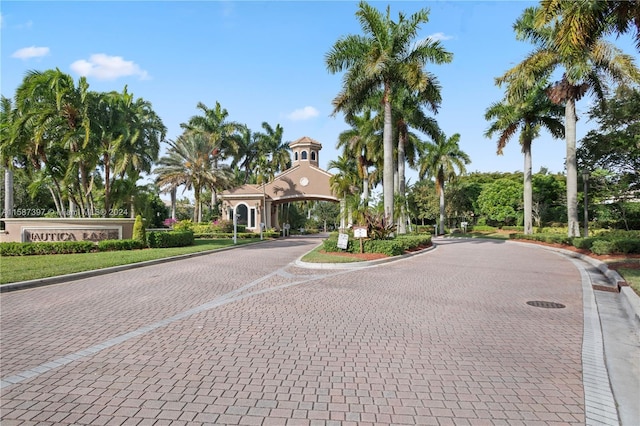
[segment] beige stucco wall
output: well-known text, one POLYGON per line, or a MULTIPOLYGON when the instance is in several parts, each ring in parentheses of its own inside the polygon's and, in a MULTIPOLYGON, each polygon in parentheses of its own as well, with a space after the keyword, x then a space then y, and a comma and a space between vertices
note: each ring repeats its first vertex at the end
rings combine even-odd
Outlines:
POLYGON ((134 219, 126 219, 116 218, 112 219, 98 218, 12 218, 8 219, 1 219, 5 225, 5 231, 0 233, 0 242, 23 242, 32 239, 39 241, 48 241, 85 240, 98 241, 104 239, 128 239, 132 238, 134 219))

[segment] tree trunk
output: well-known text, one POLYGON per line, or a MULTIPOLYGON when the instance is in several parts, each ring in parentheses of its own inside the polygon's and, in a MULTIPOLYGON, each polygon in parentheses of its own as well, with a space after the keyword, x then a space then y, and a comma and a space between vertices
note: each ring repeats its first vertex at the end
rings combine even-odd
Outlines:
POLYGON ((5 169, 5 188, 4 211, 4 218, 13 218, 14 203, 13 182, 13 171, 8 165, 5 169))
POLYGON ((343 193, 343 197, 340 201, 340 228, 341 232, 346 229, 346 193, 343 193))
POLYGON ((176 208, 177 188, 173 187, 170 192, 171 202, 171 218, 176 221, 176 208))
POLYGON ((110 216, 110 201, 111 183, 110 178, 111 180, 110 161, 109 154, 105 153, 103 157, 104 166, 105 170, 104 197, 104 210, 105 208, 104 217, 107 218, 110 216))
MULTIPOLYGON (((400 134, 398 141, 398 158, 397 162, 398 180, 398 193, 402 200, 404 200, 405 195, 405 146, 406 134, 403 130, 400 134)), ((400 211, 398 226, 398 234, 406 234, 406 213, 404 207, 404 201, 403 201, 403 205, 400 211)))
POLYGON ((580 226, 578 218, 577 183, 576 135, 576 124, 577 118, 575 108, 575 99, 568 99, 565 108, 565 125, 566 147, 566 158, 567 188, 567 202, 568 234, 569 237, 580 237, 580 226))
POLYGON ((444 182, 438 182, 439 194, 439 230, 438 235, 444 235, 445 233, 444 225, 445 215, 445 209, 444 186, 444 182))
POLYGON ((394 168, 393 153, 392 126, 391 95, 390 83, 385 83, 384 94, 384 116, 383 139, 383 189, 384 209, 385 223, 394 223, 394 168))
POLYGON ((532 226, 532 164, 531 145, 531 141, 523 141, 524 165, 524 180, 523 184, 524 190, 524 234, 529 235, 533 233, 532 226))

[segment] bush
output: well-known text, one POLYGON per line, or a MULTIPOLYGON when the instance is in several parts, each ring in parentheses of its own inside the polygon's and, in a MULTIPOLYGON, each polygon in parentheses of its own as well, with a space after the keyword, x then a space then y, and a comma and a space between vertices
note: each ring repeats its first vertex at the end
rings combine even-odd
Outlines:
POLYGON ((212 224, 212 230, 215 232, 228 233, 232 233, 233 231, 233 221, 229 220, 218 220, 212 224))
POLYGON ((142 245, 146 245, 146 232, 142 217, 141 215, 137 215, 134 223, 132 239, 139 241, 142 245))
POLYGON ((123 240, 107 240, 99 241, 97 245, 98 251, 107 251, 130 250, 141 249, 145 248, 145 244, 144 244, 137 240, 133 239, 125 239, 123 240))
POLYGON ((163 232, 151 231, 148 236, 148 246, 152 248, 158 248, 179 247, 194 245, 194 233, 191 231, 175 231, 163 232))
POLYGON ((577 248, 582 249, 590 250, 593 243, 596 239, 591 237, 591 238, 576 237, 572 239, 572 245, 577 248))
POLYGON ((188 219, 189 220, 182 220, 175 223, 174 222, 173 229, 175 231, 188 231, 192 230, 194 224, 193 224, 192 220, 188 219))
POLYGON ((469 232, 470 231, 479 232, 496 232, 497 228, 492 226, 484 225, 477 225, 468 227, 469 232))
POLYGON ((66 242, 28 242, 24 243, 18 242, 8 242, 0 243, 0 256, 14 256, 37 255, 86 253, 96 250, 96 244, 90 241, 68 241, 66 242))
MULTIPOLYGON (((419 247, 431 244, 431 235, 402 235, 392 239, 385 240, 375 239, 368 239, 363 242, 363 251, 366 253, 381 253, 390 256, 394 256, 402 254, 406 251, 419 247)), ((338 238, 337 234, 333 234, 323 241, 323 250, 327 252, 336 252, 343 251, 337 247, 338 238)), ((348 241, 346 252, 353 253, 360 253, 360 245, 358 240, 350 237, 348 241)))
POLYGON ((615 250, 615 243, 612 241, 602 240, 598 240, 593 242, 591 249, 592 252, 599 255, 604 255, 613 253, 615 250))

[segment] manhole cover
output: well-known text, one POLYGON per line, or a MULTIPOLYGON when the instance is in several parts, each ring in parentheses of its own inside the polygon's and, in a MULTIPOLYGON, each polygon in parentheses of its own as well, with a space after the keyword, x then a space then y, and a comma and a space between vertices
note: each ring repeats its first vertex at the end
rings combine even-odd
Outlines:
POLYGON ((559 303, 546 301, 528 301, 527 304, 531 306, 543 308, 565 308, 565 305, 559 303))

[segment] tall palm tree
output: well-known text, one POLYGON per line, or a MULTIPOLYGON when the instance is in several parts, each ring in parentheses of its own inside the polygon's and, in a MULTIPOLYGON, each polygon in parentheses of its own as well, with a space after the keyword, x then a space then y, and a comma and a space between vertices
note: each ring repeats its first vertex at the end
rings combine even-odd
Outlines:
POLYGON ((460 134, 457 133, 448 138, 442 131, 436 140, 432 143, 428 142, 424 143, 424 154, 420 159, 419 177, 423 180, 426 176, 435 178, 436 190, 439 200, 440 213, 438 235, 444 235, 445 200, 444 193, 445 182, 452 180, 458 174, 462 174, 466 173, 466 165, 470 163, 470 157, 459 148, 460 134))
POLYGON ((259 156, 268 158, 271 165, 271 170, 274 174, 288 169, 291 165, 291 159, 289 142, 283 141, 284 128, 279 124, 274 128, 267 122, 262 123, 263 132, 258 132, 255 137, 257 137, 259 156))
POLYGON ((569 2, 562 0, 542 0, 535 21, 536 27, 543 27, 556 19, 560 25, 554 39, 554 43, 562 49, 584 49, 596 42, 602 36, 614 33, 618 35, 628 32, 634 26, 636 47, 640 50, 640 1, 634 0, 574 0, 569 2))
POLYGON ((589 91, 602 100, 607 87, 607 81, 624 83, 632 81, 640 83, 640 73, 632 56, 624 54, 616 47, 600 38, 593 39, 585 48, 576 48, 571 45, 559 46, 556 42, 560 25, 557 20, 543 27, 535 26, 536 15, 539 9, 528 7, 514 25, 517 39, 531 41, 537 47, 525 59, 496 80, 498 84, 508 84, 508 99, 522 99, 531 88, 541 81, 547 80, 556 69, 562 68, 564 72, 561 80, 548 87, 548 95, 553 102, 565 105, 565 129, 566 153, 568 235, 572 237, 580 235, 580 225, 578 221, 576 138, 576 103, 589 91))
POLYGON ((350 154, 343 154, 336 160, 331 160, 328 164, 328 169, 335 169, 339 171, 330 178, 330 185, 333 192, 340 197, 340 228, 345 229, 347 225, 346 221, 347 215, 347 207, 350 197, 355 191, 358 185, 357 161, 350 154))
POLYGON ((237 166, 244 171, 244 175, 239 183, 248 183, 252 175, 252 168, 256 163, 259 153, 259 144, 257 138, 257 134, 251 131, 246 125, 242 125, 238 130, 238 132, 235 137, 236 141, 235 142, 238 148, 232 165, 237 166))
POLYGON ((366 110, 360 115, 352 115, 345 118, 351 128, 340 133, 338 137, 337 148, 342 149, 344 153, 357 159, 357 168, 359 177, 362 181, 362 198, 364 203, 368 204, 371 185, 369 178, 369 167, 376 163, 379 156, 380 147, 382 142, 381 134, 375 127, 372 118, 372 110, 366 110))
MULTIPOLYGON (((411 132, 409 128, 413 128, 427 135, 433 140, 439 138, 440 130, 435 119, 426 115, 423 107, 435 113, 441 100, 440 89, 434 77, 431 77, 431 82, 426 89, 420 92, 409 92, 405 87, 395 91, 392 106, 395 128, 398 137, 397 152, 397 166, 398 182, 396 193, 404 200, 406 195, 406 185, 405 168, 407 163, 410 167, 415 167, 417 158, 417 152, 420 142, 418 136, 411 132)), ((398 234, 406 234, 406 217, 405 204, 403 203, 400 209, 400 217, 398 223, 398 234)))
POLYGON ((157 177, 156 182, 161 187, 173 188, 184 185, 186 190, 193 189, 195 198, 194 221, 198 222, 201 217, 200 201, 202 190, 206 187, 223 187, 230 178, 230 171, 226 168, 212 168, 213 159, 211 155, 209 140, 202 133, 185 132, 174 141, 169 141, 169 148, 166 155, 158 160, 158 166, 153 170, 157 177))
POLYGON ((422 91, 429 85, 429 76, 424 69, 427 62, 442 63, 451 62, 452 54, 444 50, 438 41, 428 38, 416 41, 417 32, 421 24, 428 22, 428 9, 423 9, 408 17, 400 12, 396 23, 390 18, 390 6, 384 15, 362 0, 356 13, 365 35, 348 35, 340 38, 327 54, 325 60, 329 72, 334 73, 345 71, 343 88, 333 101, 334 114, 341 111, 348 115, 359 111, 379 88, 383 91, 384 122, 383 133, 383 184, 384 214, 392 223, 394 216, 394 173, 392 103, 394 85, 404 86, 412 90, 422 91))
POLYGON ((59 199, 65 199, 70 202, 71 207, 80 206, 80 213, 84 215, 91 210, 92 187, 91 176, 97 163, 97 156, 94 150, 89 147, 90 137, 90 128, 88 112, 88 84, 85 78, 80 78, 76 87, 72 77, 57 70, 29 71, 16 91, 15 97, 17 113, 16 128, 10 145, 21 144, 22 151, 28 154, 36 170, 43 170, 54 185, 59 199), (48 167, 56 162, 56 168, 48 167), (54 153, 56 158, 51 158, 54 153), (60 163, 64 158, 64 164, 60 163))
MULTIPOLYGON (((203 115, 196 115, 191 117, 187 123, 182 123, 181 127, 190 132, 199 133, 204 135, 208 141, 213 159, 212 168, 219 168, 219 162, 236 155, 238 150, 236 134, 242 128, 242 124, 231 121, 228 121, 229 114, 227 110, 221 107, 220 103, 216 101, 215 108, 210 108, 200 101, 196 107, 202 111, 203 115)), ((217 204, 217 193, 219 188, 212 187, 211 209, 217 204)))
POLYGON ((4 217, 9 218, 13 217, 14 202, 13 199, 14 190, 13 185, 13 167, 14 158, 16 154, 15 147, 10 145, 15 119, 17 112, 14 110, 11 99, 1 96, 0 101, 0 163, 4 169, 5 196, 4 203, 4 217))
POLYGON ((541 128, 546 128, 553 137, 560 138, 564 136, 564 129, 562 119, 564 111, 562 107, 550 101, 543 89, 545 84, 536 86, 522 101, 515 103, 509 102, 508 99, 493 104, 486 110, 485 117, 487 121, 493 120, 485 133, 486 137, 490 138, 495 134, 499 135, 497 146, 497 154, 502 155, 503 149, 514 134, 520 131, 520 141, 524 158, 524 179, 523 183, 524 189, 524 234, 532 234, 532 165, 531 148, 532 142, 538 135, 541 128))

